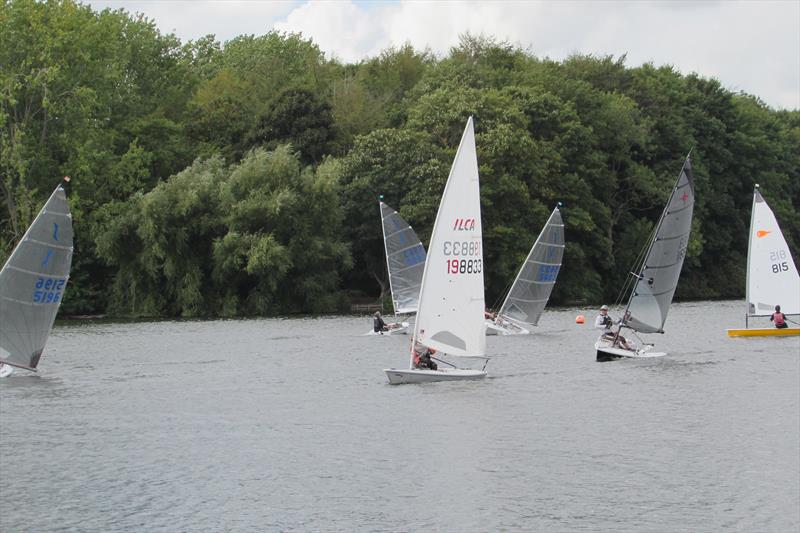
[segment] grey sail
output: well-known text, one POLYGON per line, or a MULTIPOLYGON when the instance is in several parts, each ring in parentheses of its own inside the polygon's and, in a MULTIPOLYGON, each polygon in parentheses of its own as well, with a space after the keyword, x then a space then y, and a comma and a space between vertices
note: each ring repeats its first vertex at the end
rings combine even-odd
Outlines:
POLYGON ((73 250, 73 233, 71 216, 64 189, 59 185, 36 217, 0 272, 0 362, 35 371, 45 345, 64 294, 70 269, 73 250))
POLYGON ((398 213, 381 201, 380 206, 387 264, 389 275, 390 285, 395 313, 415 313, 417 310, 420 290, 426 257, 425 249, 414 231, 398 213))
POLYGON ((680 174, 656 229, 633 289, 623 320, 625 326, 642 333, 662 332, 681 271, 689 240, 695 198, 693 178, 690 159, 687 157, 680 174))
POLYGON ((562 262, 564 247, 564 227, 559 209, 556 207, 536 240, 520 270, 498 314, 504 319, 509 320, 523 326, 532 326, 537 324, 550 296, 562 262))

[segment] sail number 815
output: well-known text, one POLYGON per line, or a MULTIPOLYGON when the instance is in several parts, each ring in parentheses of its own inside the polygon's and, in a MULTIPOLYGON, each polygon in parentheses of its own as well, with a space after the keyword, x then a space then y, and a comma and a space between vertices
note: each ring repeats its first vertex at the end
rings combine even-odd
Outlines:
POLYGON ((447 265, 447 274, 467 274, 480 273, 482 270, 482 259, 453 259, 446 261, 447 265))
POLYGON ((769 256, 771 261, 776 261, 770 265, 773 273, 778 273, 790 270, 789 269, 787 261, 780 261, 788 258, 785 250, 779 250, 770 252, 769 256))

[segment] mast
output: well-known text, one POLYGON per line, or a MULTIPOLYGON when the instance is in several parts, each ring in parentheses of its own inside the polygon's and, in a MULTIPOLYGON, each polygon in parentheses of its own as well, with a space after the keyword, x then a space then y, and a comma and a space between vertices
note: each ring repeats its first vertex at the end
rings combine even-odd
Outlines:
POLYGON ((752 236, 754 229, 754 222, 756 206, 756 199, 759 194, 759 185, 755 183, 751 211, 750 228, 748 236, 748 251, 747 260, 746 283, 746 306, 747 306, 745 315, 746 329, 749 324, 749 317, 751 313, 750 309, 751 305, 750 294, 750 273, 752 249, 752 236))
POLYGON ((392 279, 392 275, 390 269, 389 263, 390 259, 386 239, 386 230, 384 221, 383 208, 384 204, 382 200, 384 195, 379 195, 379 209, 381 217, 381 224, 385 254, 387 269, 387 273, 389 280, 390 287, 390 291, 392 299, 393 310, 396 315, 397 311, 397 308, 394 296, 394 292, 392 279))

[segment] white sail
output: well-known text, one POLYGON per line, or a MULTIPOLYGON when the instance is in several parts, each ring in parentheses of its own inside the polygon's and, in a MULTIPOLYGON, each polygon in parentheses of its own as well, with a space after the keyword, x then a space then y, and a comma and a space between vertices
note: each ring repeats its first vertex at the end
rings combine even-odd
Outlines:
POLYGON ((34 220, 0 272, 0 362, 32 370, 37 366, 65 291, 70 269, 73 249, 73 235, 70 212, 64 189, 59 185, 34 220))
POLYGON ((640 270, 623 319, 625 326, 639 332, 647 333, 662 332, 681 271, 689 240, 695 197, 691 161, 687 157, 669 200, 656 228, 647 253, 640 270))
POLYGON ((564 249, 564 226, 559 209, 556 206, 531 249, 497 315, 503 319, 524 327, 536 325, 548 301, 561 266, 564 249))
POLYGON ((774 215, 756 185, 753 201, 748 252, 747 289, 748 314, 752 316, 764 316, 773 314, 776 305, 780 305, 783 314, 800 314, 800 277, 791 253, 774 215))
POLYGON ((419 306, 414 334, 414 342, 453 356, 471 357, 484 357, 486 352, 484 312, 484 284, 482 251, 482 234, 478 169, 472 117, 467 123, 444 190, 431 237, 421 287, 419 306))
POLYGON ((426 256, 425 249, 414 231, 402 217, 394 210, 381 201, 380 206, 387 265, 394 309, 397 314, 413 313, 417 311, 420 289, 426 256))

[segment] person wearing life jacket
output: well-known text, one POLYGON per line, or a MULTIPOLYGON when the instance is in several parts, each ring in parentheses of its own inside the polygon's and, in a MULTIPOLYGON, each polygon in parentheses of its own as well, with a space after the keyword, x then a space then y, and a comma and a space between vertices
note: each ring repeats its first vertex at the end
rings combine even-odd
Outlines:
POLYGON ((424 352, 421 354, 415 350, 413 363, 415 368, 437 370, 438 366, 431 358, 432 355, 436 353, 436 350, 431 348, 426 348, 424 352))
POLYGON ((595 329, 599 329, 603 330, 603 338, 612 341, 615 346, 620 346, 625 349, 631 351, 635 351, 635 346, 622 336, 623 335, 615 334, 611 329, 614 323, 612 319, 608 314, 608 306, 604 304, 600 309, 600 313, 597 317, 595 323, 595 329))
POLYGON ((596 319, 595 324, 595 328, 604 330, 604 334, 611 333, 611 329, 613 322, 611 318, 608 314, 608 309, 609 309, 607 305, 601 305, 600 312, 596 319))
POLYGON ((780 305, 775 305, 775 313, 771 314, 770 321, 774 322, 775 327, 780 329, 789 328, 787 323, 785 314, 781 312, 780 305))

